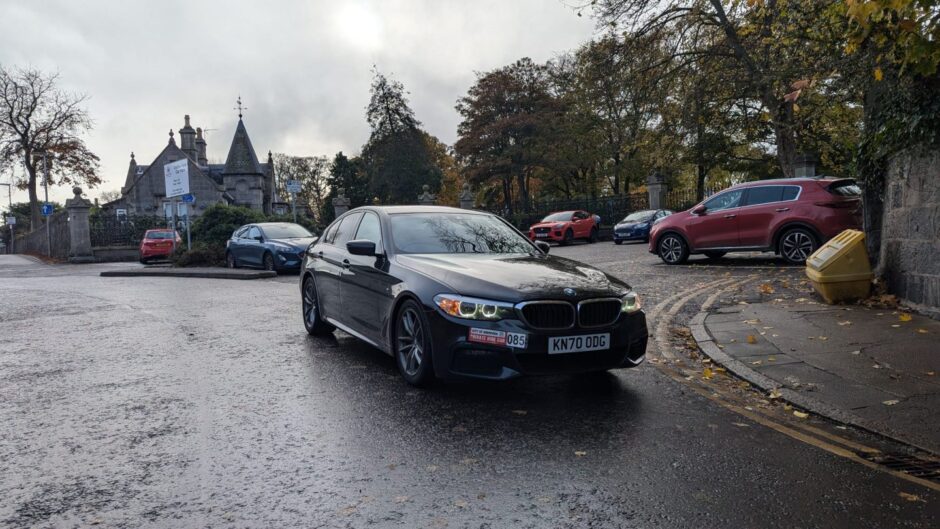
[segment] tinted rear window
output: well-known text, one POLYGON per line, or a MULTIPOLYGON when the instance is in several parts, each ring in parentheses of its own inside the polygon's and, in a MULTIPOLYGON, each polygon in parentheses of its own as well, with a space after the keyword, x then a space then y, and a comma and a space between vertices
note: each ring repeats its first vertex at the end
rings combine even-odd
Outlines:
POLYGON ((797 198, 799 194, 801 188, 797 186, 785 186, 781 199, 784 201, 793 200, 797 198))
POLYGON ((860 187, 852 180, 836 181, 827 188, 829 192, 835 195, 854 197, 859 197, 862 193, 860 187))
POLYGON ((174 237, 174 233, 170 231, 161 231, 157 232, 151 232, 146 235, 146 239, 160 239, 158 240, 173 239, 174 237))
POLYGON ((773 202, 779 202, 781 199, 783 188, 782 186, 759 186, 750 188, 749 187, 746 199, 745 206, 752 205, 758 205, 773 202))

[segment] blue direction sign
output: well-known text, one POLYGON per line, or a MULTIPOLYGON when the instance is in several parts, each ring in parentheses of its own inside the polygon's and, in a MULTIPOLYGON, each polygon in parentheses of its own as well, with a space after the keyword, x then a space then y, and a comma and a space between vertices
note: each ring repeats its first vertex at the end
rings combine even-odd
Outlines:
POLYGON ((46 204, 43 204, 41 210, 41 214, 45 216, 49 216, 53 214, 53 205, 48 203, 44 203, 46 204))
POLYGON ((182 202, 187 203, 194 203, 195 201, 195 196, 192 194, 185 194, 180 198, 182 198, 182 202))

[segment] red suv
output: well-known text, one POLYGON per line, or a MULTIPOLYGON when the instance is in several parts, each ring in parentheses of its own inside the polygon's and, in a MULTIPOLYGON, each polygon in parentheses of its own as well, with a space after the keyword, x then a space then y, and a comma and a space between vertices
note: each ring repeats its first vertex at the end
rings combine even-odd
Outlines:
POLYGON ((145 264, 154 259, 167 259, 172 255, 175 246, 179 246, 182 242, 179 233, 174 230, 168 229, 154 229, 146 231, 143 237, 139 248, 140 262, 145 264))
POLYGON ((580 211, 567 211, 551 213, 539 222, 531 226, 529 230, 529 239, 536 240, 555 241, 561 244, 567 244, 578 238, 585 239, 592 243, 597 241, 599 225, 598 217, 587 212, 580 211))
POLYGON ((666 264, 681 264, 692 254, 703 254, 710 258, 718 258, 731 251, 773 251, 790 263, 801 264, 822 244, 845 229, 861 229, 861 190, 852 179, 816 178, 797 178, 749 182, 731 187, 707 199, 689 210, 669 216, 653 226, 650 238, 649 252, 659 255, 666 264))

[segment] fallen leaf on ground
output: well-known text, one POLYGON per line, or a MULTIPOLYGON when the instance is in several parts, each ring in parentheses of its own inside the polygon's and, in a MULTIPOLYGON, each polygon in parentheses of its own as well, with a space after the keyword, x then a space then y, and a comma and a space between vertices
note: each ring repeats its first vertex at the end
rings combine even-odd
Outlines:
POLYGON ((516 410, 512 410, 512 413, 518 415, 526 415, 528 411, 524 410, 518 409, 516 410))
POLYGON ((809 414, 798 410, 793 410, 793 415, 801 419, 805 419, 809 417, 809 414))
POLYGON ((747 338, 747 343, 750 344, 756 344, 757 342, 755 335, 748 335, 747 338))
POLYGON ((838 325, 843 326, 852 325, 852 322, 850 321, 841 321, 843 322, 838 322, 838 325))
POLYGON ((752 365, 761 365, 762 363, 762 361, 759 360, 751 362, 752 365))
POLYGON ((898 328, 901 326, 898 324, 892 324, 891 327, 894 328, 898 328))
POLYGON ((707 380, 709 380, 713 378, 714 374, 711 368, 707 367, 706 366, 703 370, 702 377, 707 380))
POLYGON ((883 401, 883 404, 887 406, 892 406, 897 404, 901 401, 899 400, 889 400, 883 401))
POLYGON ((856 351, 851 351, 850 354, 855 355, 860 355, 861 351, 859 350, 854 350, 856 351))
POLYGON ((772 294, 774 293, 774 289, 771 285, 767 283, 764 283, 760 285, 759 289, 762 294, 772 294))
POLYGON ((752 319, 750 320, 744 320, 744 323, 754 325, 760 323, 760 320, 758 319, 752 319))
POLYGON ((899 316, 899 321, 906 322, 908 322, 912 320, 912 318, 911 314, 907 313, 901 313, 899 316))
POLYGON ((926 500, 917 495, 904 492, 899 492, 899 496, 906 500, 910 502, 922 502, 926 503, 926 500))
POLYGON ((406 502, 409 498, 409 496, 396 496, 395 498, 395 502, 398 503, 402 503, 406 502))
POLYGON ((880 369, 883 367, 879 364, 874 364, 873 363, 872 368, 876 369, 880 369))
POLYGON ((749 427, 749 425, 744 423, 736 422, 735 422, 731 424, 740 427, 749 427))
POLYGON ((928 371, 924 373, 927 376, 935 376, 935 372, 933 371, 928 371))
POLYGON ((468 507, 468 503, 466 501, 462 500, 456 500, 454 503, 455 506, 459 508, 466 508, 468 507))
POLYGON ((818 336, 819 340, 823 341, 827 341, 828 339, 828 337, 824 336, 818 336))
POLYGON ((930 332, 926 329, 922 328, 918 328, 916 331, 918 333, 923 334, 927 334, 930 332))
POLYGON ((775 356, 769 356, 768 359, 768 361, 772 362, 776 361, 776 360, 775 356))
POLYGON ((781 398, 781 394, 779 390, 775 388, 768 393, 768 398, 771 399, 777 399, 781 398))
POLYGON ((575 451, 574 454, 578 457, 582 457, 587 455, 587 452, 585 451, 575 451))

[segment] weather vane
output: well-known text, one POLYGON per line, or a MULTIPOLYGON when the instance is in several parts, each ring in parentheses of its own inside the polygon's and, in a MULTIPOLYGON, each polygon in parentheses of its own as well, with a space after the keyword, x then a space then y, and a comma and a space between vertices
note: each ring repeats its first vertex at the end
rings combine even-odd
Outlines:
POLYGON ((232 108, 238 110, 238 115, 240 119, 243 117, 243 110, 247 110, 247 107, 243 107, 240 95, 239 95, 237 99, 237 106, 232 108))

